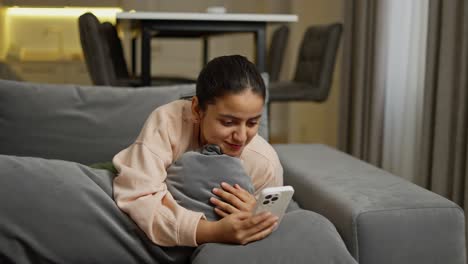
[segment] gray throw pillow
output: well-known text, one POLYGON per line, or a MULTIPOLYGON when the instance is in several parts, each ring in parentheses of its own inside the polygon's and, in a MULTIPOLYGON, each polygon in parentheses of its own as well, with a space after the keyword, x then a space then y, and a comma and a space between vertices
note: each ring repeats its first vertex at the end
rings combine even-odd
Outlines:
POLYGON ((238 184, 244 189, 254 194, 254 188, 252 184, 250 176, 247 175, 241 163, 240 159, 223 154, 222 153, 219 146, 215 145, 206 145, 199 151, 190 151, 185 153, 167 169, 167 176, 166 183, 169 191, 177 202, 183 207, 190 210, 204 213, 208 220, 217 220, 221 218, 214 212, 214 208, 209 199, 214 196, 212 189, 216 187, 220 188, 220 183, 225 182, 232 185, 238 184))

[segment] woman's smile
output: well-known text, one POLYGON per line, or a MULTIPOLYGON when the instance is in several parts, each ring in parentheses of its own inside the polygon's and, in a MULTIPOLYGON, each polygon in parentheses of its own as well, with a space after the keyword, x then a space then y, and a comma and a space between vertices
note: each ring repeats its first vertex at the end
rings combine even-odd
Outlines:
POLYGON ((237 152, 238 151, 242 149, 243 145, 244 144, 233 144, 226 142, 227 144, 232 150, 237 152))

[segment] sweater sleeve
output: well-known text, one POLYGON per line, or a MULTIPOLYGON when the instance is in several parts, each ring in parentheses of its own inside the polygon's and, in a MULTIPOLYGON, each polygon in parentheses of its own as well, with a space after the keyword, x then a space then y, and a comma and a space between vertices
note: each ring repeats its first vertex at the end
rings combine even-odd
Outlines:
POLYGON ((173 142, 177 141, 175 130, 182 130, 179 124, 173 122, 167 117, 164 109, 160 110, 156 109, 150 116, 135 143, 120 152, 113 158, 113 162, 120 174, 113 181, 114 191, 114 199, 121 210, 128 214, 153 242, 161 246, 197 246, 196 239, 196 229, 199 221, 204 215, 198 212, 191 211, 179 206, 167 189, 165 181, 167 175, 166 168, 172 163, 176 146, 173 142))

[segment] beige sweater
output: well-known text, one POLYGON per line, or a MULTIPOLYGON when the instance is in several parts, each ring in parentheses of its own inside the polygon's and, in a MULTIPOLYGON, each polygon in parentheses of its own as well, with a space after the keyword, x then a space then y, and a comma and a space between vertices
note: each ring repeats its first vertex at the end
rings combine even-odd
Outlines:
MULTIPOLYGON (((132 145, 120 152, 113 158, 113 162, 119 173, 114 182, 114 198, 119 208, 130 216, 154 243, 163 246, 197 246, 196 239, 196 231, 198 223, 203 216, 200 212, 191 211, 179 206, 167 189, 165 182, 167 174, 166 169, 185 152, 199 148, 198 136, 199 126, 192 121, 191 106, 191 101, 178 100, 160 107, 153 111, 147 120, 140 134, 132 145)), ((283 185, 283 171, 276 153, 272 147, 261 137, 256 135, 246 147, 240 157, 247 173, 251 176, 256 193, 266 187, 279 186, 283 185)))

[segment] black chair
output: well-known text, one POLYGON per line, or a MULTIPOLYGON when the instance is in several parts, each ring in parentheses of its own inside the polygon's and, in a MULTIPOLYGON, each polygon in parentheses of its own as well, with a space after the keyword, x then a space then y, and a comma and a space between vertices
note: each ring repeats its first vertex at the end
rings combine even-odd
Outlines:
POLYGON ((338 49, 343 26, 339 23, 335 23, 328 25, 310 26, 305 33, 300 48, 294 77, 293 81, 271 82, 269 88, 269 103, 275 102, 296 101, 307 101, 322 102, 327 99, 330 91, 331 83, 335 65, 336 55, 338 49))
POLYGON ((0 79, 6 80, 23 81, 23 79, 6 63, 0 61, 0 79))
POLYGON ((79 24, 80 40, 88 71, 93 84, 96 85, 120 86, 121 84, 118 80, 113 68, 110 51, 101 32, 101 25, 98 19, 91 13, 85 13, 79 17, 79 24))
MULTIPOLYGON (((130 75, 128 70, 123 51, 121 41, 114 26, 110 22, 99 23, 98 19, 91 13, 85 13, 79 17, 80 38, 86 63, 89 73, 94 85, 127 86, 141 86, 141 82, 140 78, 130 75)), ((158 77, 153 77, 151 84, 153 86, 187 83, 194 83, 195 80, 181 77, 163 76, 158 77)))
POLYGON ((285 51, 287 46, 289 35, 289 28, 285 25, 280 25, 273 33, 267 58, 267 69, 269 76, 269 82, 275 82, 279 80, 280 73, 284 58, 285 51))

